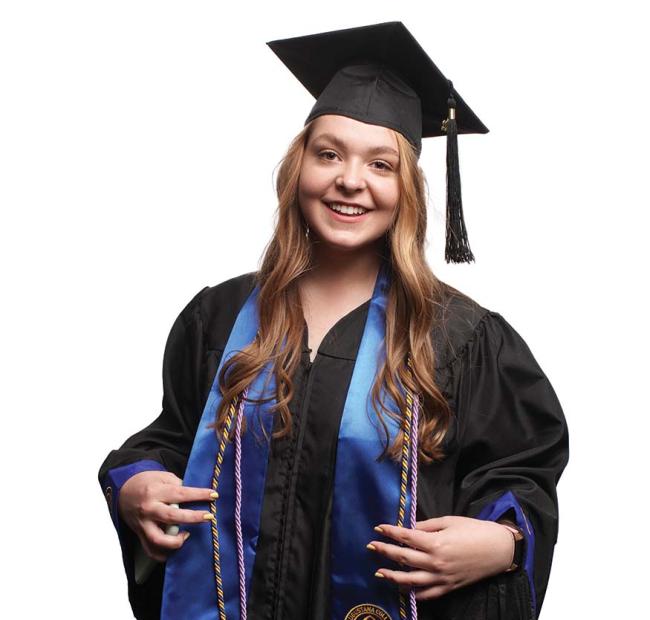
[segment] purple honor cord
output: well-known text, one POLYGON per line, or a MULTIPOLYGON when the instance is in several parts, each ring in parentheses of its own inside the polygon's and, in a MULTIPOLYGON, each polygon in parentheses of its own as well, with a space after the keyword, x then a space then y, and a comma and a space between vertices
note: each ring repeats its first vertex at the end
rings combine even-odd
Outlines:
MULTIPOLYGON (((418 444, 419 396, 417 393, 413 400, 413 407, 411 423, 411 452, 410 456, 411 490, 410 521, 410 525, 411 529, 415 529, 416 525, 417 494, 418 460, 418 444)), ((417 608, 415 594, 415 589, 411 588, 409 592, 410 610, 411 620, 417 620, 417 608)))
POLYGON ((245 401, 248 391, 247 387, 242 394, 239 404, 236 422, 235 437, 235 457, 234 461, 235 479, 235 518, 236 538, 239 579, 240 605, 240 616, 241 620, 246 620, 247 616, 247 605, 243 540, 241 517, 242 491, 241 464, 241 427, 245 401))

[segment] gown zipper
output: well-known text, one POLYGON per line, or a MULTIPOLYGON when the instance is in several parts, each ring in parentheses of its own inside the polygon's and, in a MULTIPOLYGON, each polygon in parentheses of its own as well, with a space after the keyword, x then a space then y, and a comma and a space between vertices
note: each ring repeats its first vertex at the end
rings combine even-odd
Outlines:
POLYGON ((318 352, 313 362, 309 358, 306 365, 304 382, 306 381, 303 398, 299 409, 300 413, 297 422, 297 437, 291 465, 290 486, 286 504, 286 509, 280 542, 280 547, 278 567, 280 572, 276 590, 274 594, 274 602, 271 616, 272 620, 281 620, 282 605, 280 599, 280 593, 285 591, 284 583, 285 579, 287 558, 290 546, 286 543, 288 537, 289 529, 293 524, 295 512, 295 492, 297 484, 300 457, 306 424, 305 416, 309 406, 312 383, 312 369, 318 359, 318 352))

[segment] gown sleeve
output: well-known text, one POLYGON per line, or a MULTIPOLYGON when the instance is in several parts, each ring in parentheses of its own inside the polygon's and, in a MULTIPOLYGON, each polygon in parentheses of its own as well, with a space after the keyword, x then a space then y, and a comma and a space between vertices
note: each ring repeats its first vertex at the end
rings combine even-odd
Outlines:
POLYGON ((505 517, 514 521, 523 530, 525 542, 522 566, 514 573, 505 573, 492 581, 492 593, 486 600, 499 608, 498 614, 486 616, 511 620, 538 617, 548 582, 554 546, 558 533, 558 506, 556 486, 568 459, 568 432, 563 411, 553 388, 523 339, 499 313, 488 311, 480 320, 464 351, 455 362, 457 415, 460 453, 456 473, 456 513, 476 518, 496 520, 505 517))
POLYGON ((120 521, 117 509, 120 489, 129 478, 139 472, 152 470, 169 471, 182 478, 184 473, 196 430, 199 423, 206 394, 208 367, 213 368, 219 361, 206 359, 221 352, 206 351, 200 307, 206 287, 189 302, 174 322, 166 343, 163 360, 163 388, 162 411, 153 422, 127 439, 119 449, 111 451, 101 465, 98 476, 121 546, 125 570, 129 585, 129 597, 137 618, 155 617, 156 611, 149 611, 147 600, 160 599, 156 594, 150 595, 161 587, 162 569, 155 571, 145 584, 137 585, 134 579, 133 558, 139 542, 130 528, 120 521))

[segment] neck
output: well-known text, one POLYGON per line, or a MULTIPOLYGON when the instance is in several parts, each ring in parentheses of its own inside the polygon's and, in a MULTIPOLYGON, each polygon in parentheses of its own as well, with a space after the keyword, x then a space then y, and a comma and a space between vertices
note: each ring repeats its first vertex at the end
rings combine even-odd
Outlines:
POLYGON ((305 275, 308 280, 315 284, 324 285, 345 284, 355 288, 363 288, 372 291, 382 260, 380 243, 367 247, 345 251, 329 247, 324 244, 317 243, 313 245, 312 262, 312 268, 305 275))

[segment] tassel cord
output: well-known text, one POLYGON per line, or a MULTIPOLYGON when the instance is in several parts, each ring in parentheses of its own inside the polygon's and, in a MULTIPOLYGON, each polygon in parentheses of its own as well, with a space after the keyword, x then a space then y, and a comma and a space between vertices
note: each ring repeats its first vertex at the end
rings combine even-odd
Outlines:
POLYGON ((446 223, 446 234, 445 261, 457 263, 474 261, 474 257, 469 245, 468 237, 463 215, 462 199, 458 149, 458 126, 456 116, 456 103, 453 93, 453 83, 449 80, 448 117, 442 124, 442 130, 447 134, 447 152, 446 156, 447 172, 446 176, 447 188, 446 223))

